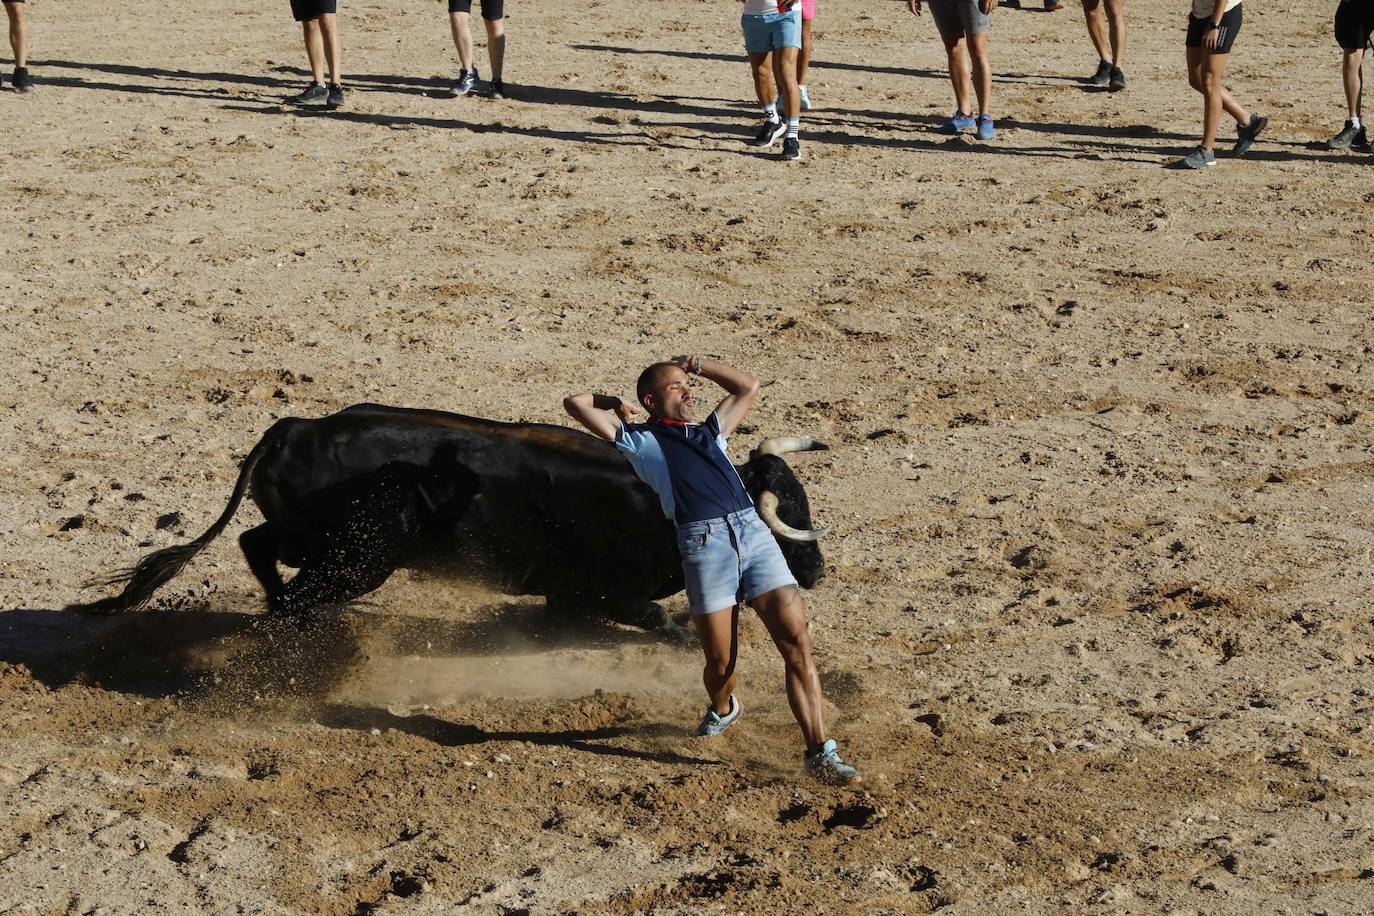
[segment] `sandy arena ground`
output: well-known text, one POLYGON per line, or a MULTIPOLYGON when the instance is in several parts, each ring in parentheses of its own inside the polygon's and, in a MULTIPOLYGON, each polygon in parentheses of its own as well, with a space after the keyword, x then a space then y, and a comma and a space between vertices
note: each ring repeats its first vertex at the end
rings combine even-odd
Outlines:
POLYGON ((38 0, 30 5, 36 94, 0 93, 0 507, 0 913, 124 913, 1342 913, 1374 912, 1374 600, 1370 600, 1374 469, 1374 157, 1321 149, 1344 112, 1328 2, 1249 3, 1230 83, 1274 124, 1250 157, 1196 175, 1163 168, 1197 139, 1201 107, 1182 74, 1183 0, 1132 0, 1127 92, 1085 92, 1095 60, 1078 12, 997 11, 993 39, 1000 137, 989 145, 933 132, 952 107, 934 24, 894 3, 822 4, 803 161, 786 167, 741 146, 756 125, 731 2, 511 4, 507 100, 441 98, 456 65, 440 3, 344 2, 349 108, 331 115, 278 104, 301 86, 304 56, 284 1, 222 5, 38 0), (715 353, 771 381, 736 447, 776 434, 816 434, 834 450, 791 458, 830 537, 827 578, 808 597, 834 734, 868 777, 858 791, 805 781, 774 650, 750 619, 741 667, 748 717, 717 743, 683 737, 702 707, 698 654, 607 623, 567 632, 550 626, 539 603, 400 574, 361 605, 302 631, 267 623, 234 537, 258 517, 251 506, 146 613, 97 621, 61 612, 87 579, 200 533, 223 509, 242 458, 277 416, 315 416, 363 400, 560 423, 562 395, 587 388, 626 392, 644 362, 680 351, 715 353))

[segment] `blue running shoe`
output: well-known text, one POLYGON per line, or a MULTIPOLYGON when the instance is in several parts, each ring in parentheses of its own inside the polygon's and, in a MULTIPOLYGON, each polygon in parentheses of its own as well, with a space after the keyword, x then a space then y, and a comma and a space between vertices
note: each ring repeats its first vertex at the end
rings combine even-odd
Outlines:
POLYGON ((976 130, 978 139, 986 141, 994 139, 995 135, 994 121, 989 115, 979 115, 976 120, 976 130))
POLYGON ((815 754, 807 754, 804 759, 807 770, 819 780, 832 785, 853 785, 862 781, 862 776, 856 768, 846 763, 838 754, 836 742, 832 739, 826 741, 815 754))
POLYGON ((941 133, 957 134, 963 131, 974 127, 976 123, 975 118, 971 115, 966 115, 960 112, 956 111, 946 123, 942 125, 939 129, 941 133))

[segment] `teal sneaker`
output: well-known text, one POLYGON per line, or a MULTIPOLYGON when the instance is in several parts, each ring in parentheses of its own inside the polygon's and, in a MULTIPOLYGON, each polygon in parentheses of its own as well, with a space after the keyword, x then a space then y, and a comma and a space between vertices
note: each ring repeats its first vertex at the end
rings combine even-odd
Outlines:
POLYGON ((986 141, 994 139, 995 135, 994 121, 989 115, 979 115, 976 120, 976 130, 978 139, 986 141))
POLYGON ((1180 161, 1180 166, 1192 169, 1202 169, 1216 165, 1216 157, 1212 150, 1199 146, 1191 153, 1180 161))
POLYGON ((956 111, 947 122, 944 123, 939 129, 941 133, 957 134, 962 131, 975 127, 976 121, 972 114, 967 115, 960 112, 956 111))
POLYGON ((711 737, 718 736, 737 720, 742 712, 742 706, 731 693, 729 711, 724 717, 717 714, 713 708, 708 706, 706 713, 701 722, 692 734, 698 737, 711 737))
POLYGON ((862 781, 862 776, 856 768, 844 762, 838 753, 836 742, 832 739, 826 741, 816 753, 805 755, 805 766, 810 773, 822 782, 833 785, 853 785, 862 781))

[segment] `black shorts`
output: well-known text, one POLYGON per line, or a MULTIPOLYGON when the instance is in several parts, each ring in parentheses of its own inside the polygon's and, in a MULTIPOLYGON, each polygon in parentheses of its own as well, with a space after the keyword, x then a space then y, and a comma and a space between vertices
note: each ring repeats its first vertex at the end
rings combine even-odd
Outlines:
POLYGON ((337 14, 337 0, 291 0, 291 7, 293 15, 297 22, 316 18, 325 14, 337 14))
MULTIPOLYGON (((481 0, 480 5, 482 18, 489 21, 500 21, 503 17, 503 0, 481 0)), ((449 12, 470 13, 472 5, 472 0, 449 0, 449 12)))
POLYGON ((1341 48, 1347 50, 1361 50, 1369 44, 1374 31, 1374 0, 1341 0, 1335 14, 1334 23, 1335 38, 1341 48))
MULTIPOLYGON (((1211 53, 1225 54, 1229 53, 1241 28, 1243 4, 1239 4, 1223 15, 1217 30, 1217 45, 1211 53)), ((1190 15, 1186 41, 1187 48, 1204 48, 1203 39, 1213 20, 1210 16, 1201 18, 1190 15)), ((1216 0, 1220 3, 1225 0, 1216 0)))

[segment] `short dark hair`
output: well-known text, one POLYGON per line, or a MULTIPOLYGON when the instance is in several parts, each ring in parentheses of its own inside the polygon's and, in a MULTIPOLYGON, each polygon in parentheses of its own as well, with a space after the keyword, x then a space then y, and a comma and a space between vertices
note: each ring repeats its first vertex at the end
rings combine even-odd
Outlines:
POLYGON ((636 395, 641 405, 648 409, 644 401, 645 396, 650 393, 657 383, 662 372, 670 368, 677 368, 677 363, 664 361, 652 364, 643 370, 639 376, 636 385, 636 395))

